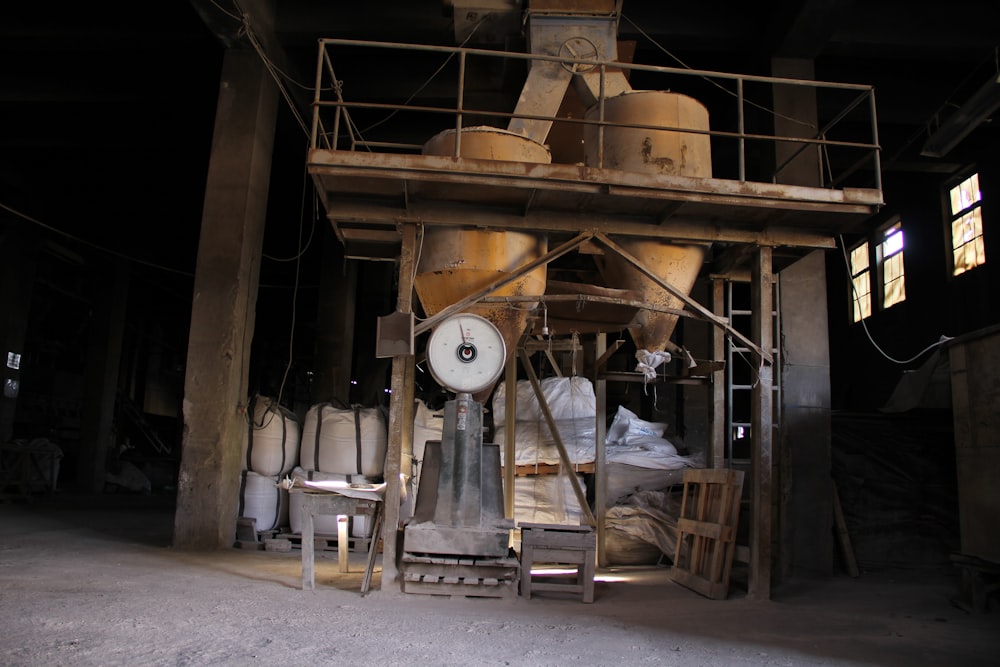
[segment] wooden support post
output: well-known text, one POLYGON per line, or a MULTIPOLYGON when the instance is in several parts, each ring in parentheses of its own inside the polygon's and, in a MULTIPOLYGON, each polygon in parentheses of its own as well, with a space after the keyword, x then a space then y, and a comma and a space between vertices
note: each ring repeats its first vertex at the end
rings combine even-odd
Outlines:
MULTIPOLYGON (((772 387, 773 367, 760 353, 752 356, 757 366, 757 380, 752 391, 752 424, 751 428, 752 446, 752 503, 751 508, 749 596, 758 599, 770 599, 772 558, 772 446, 773 434, 772 387)), ((752 261, 751 275, 752 337, 758 348, 769 353, 773 346, 773 321, 772 248, 760 246, 752 261)))
POLYGON ((516 352, 507 355, 505 370, 505 418, 504 422, 505 432, 504 455, 504 503, 505 517, 513 520, 515 505, 516 450, 515 432, 516 428, 516 390, 517 368, 517 356, 516 352))
MULTIPOLYGON (((724 363, 721 369, 713 371, 710 402, 710 425, 709 466, 716 469, 725 467, 726 423, 726 371, 724 363)), ((712 306, 714 314, 720 318, 725 317, 725 280, 717 278, 712 280, 712 306)), ((712 342, 712 360, 725 362, 726 356, 726 340, 725 333, 721 328, 713 326, 711 330, 712 342)))
MULTIPOLYGON (((597 524, 597 562, 602 568, 608 565, 606 551, 606 508, 607 486, 606 451, 606 423, 607 381, 603 379, 603 365, 606 361, 607 333, 601 332, 596 335, 594 382, 596 405, 595 444, 595 505, 597 524)), ((617 350, 618 344, 613 349, 617 350)))
MULTIPOLYGON (((388 439, 384 475, 386 483, 385 518, 383 525, 382 589, 394 583, 403 584, 398 575, 397 556, 400 551, 400 530, 401 472, 403 468, 404 449, 408 453, 407 462, 409 467, 412 457, 412 445, 414 406, 414 356, 409 353, 393 356, 392 365, 388 439)), ((402 238, 398 279, 397 312, 408 313, 412 310, 412 291, 414 271, 416 230, 414 225, 409 224, 401 226, 402 238)), ((413 468, 406 467, 407 473, 413 468)))

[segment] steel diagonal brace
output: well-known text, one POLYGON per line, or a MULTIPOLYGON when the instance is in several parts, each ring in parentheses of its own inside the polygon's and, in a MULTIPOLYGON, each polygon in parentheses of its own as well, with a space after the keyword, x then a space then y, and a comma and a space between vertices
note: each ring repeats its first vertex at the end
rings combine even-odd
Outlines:
POLYGON ((773 358, 770 352, 766 352, 758 345, 731 326, 729 322, 719 317, 699 304, 685 293, 672 285, 657 274, 633 255, 613 241, 602 232, 596 232, 593 236, 596 240, 626 260, 672 295, 679 299, 689 308, 700 315, 707 321, 725 330, 729 335, 738 340, 751 349, 760 359, 769 364, 773 363, 773 358))
POLYGON ((419 323, 414 329, 414 336, 429 330, 445 318, 474 304, 492 292, 518 279, 537 268, 547 264, 578 247, 595 236, 593 232, 584 232, 529 263, 522 266, 502 278, 495 281, 455 303, 443 309, 436 314, 419 323))
POLYGON ((595 517, 589 506, 584 492, 576 475, 571 473, 573 468, 563 441, 529 358, 523 347, 519 347, 518 353, 519 358, 534 391, 538 403, 557 449, 563 470, 567 472, 572 488, 583 513, 583 517, 587 524, 596 528, 597 522, 595 517))

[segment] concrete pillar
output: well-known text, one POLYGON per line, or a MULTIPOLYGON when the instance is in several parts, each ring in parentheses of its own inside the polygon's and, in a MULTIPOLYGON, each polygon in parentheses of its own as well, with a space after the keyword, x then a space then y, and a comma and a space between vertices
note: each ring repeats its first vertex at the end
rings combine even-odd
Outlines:
POLYGON ((255 51, 230 49, 224 58, 207 183, 195 279, 183 407, 185 424, 174 529, 174 545, 181 548, 212 549, 232 546, 235 536, 248 383, 248 364, 252 338, 278 97, 277 89, 255 51))
MULTIPOLYGON (((38 238, 37 230, 28 223, 13 217, 8 219, 4 211, 4 227, 0 239, 0 311, 3 315, 0 319, 0 389, 0 443, 9 441, 13 435, 13 425, 16 412, 17 396, 20 392, 22 374, 32 373, 31 369, 24 366, 18 369, 9 367, 7 361, 8 353, 23 354, 35 276, 35 260, 38 238)), ((21 358, 21 365, 28 360, 21 358)))
POLYGON ((101 270, 94 298, 94 309, 89 330, 87 358, 84 374, 84 385, 87 389, 84 393, 82 403, 81 437, 78 464, 78 483, 82 491, 100 494, 103 490, 109 450, 113 444, 113 424, 124 333, 130 272, 129 264, 119 259, 112 270, 101 270))
POLYGON ((318 372, 315 380, 313 395, 316 402, 339 401, 346 405, 351 403, 351 389, 358 269, 357 262, 344 259, 341 244, 329 228, 324 235, 323 263, 320 281, 319 308, 317 323, 316 362, 318 372))
POLYGON ((782 415, 780 452, 782 496, 781 525, 781 573, 794 575, 831 575, 833 564, 831 461, 831 422, 830 367, 825 258, 823 251, 815 251, 783 270, 779 275, 781 300, 782 382, 782 415))
MULTIPOLYGON (((800 138, 815 138, 818 131, 817 122, 818 115, 815 89, 802 86, 786 86, 774 88, 775 131, 777 135, 800 138)), ((794 185, 817 186, 821 184, 821 154, 818 148, 810 145, 803 150, 800 143, 777 142, 775 149, 778 183, 794 185)), ((790 79, 811 80, 815 79, 814 62, 808 59, 772 58, 772 75, 790 79)))

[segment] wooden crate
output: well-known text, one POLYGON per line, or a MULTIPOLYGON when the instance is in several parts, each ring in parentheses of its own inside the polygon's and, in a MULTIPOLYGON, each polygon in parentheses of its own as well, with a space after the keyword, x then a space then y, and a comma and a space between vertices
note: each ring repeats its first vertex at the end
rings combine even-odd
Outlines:
POLYGON ((690 469, 685 472, 682 505, 678 526, 677 548, 671 573, 672 580, 709 598, 724 599, 728 596, 730 573, 734 556, 744 472, 726 469, 690 469))

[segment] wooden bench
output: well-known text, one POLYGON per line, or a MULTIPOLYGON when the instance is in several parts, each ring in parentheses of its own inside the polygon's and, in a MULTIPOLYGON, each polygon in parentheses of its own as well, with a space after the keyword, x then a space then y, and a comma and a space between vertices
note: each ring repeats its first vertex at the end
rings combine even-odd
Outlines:
POLYGON ((521 567, 520 590, 523 597, 530 599, 533 591, 567 592, 581 595, 583 603, 592 603, 594 599, 594 579, 596 559, 596 535, 590 526, 580 526, 549 524, 521 523, 521 567), (552 580, 533 582, 531 571, 534 563, 566 565, 576 565, 576 578, 571 581, 558 581, 552 580))

